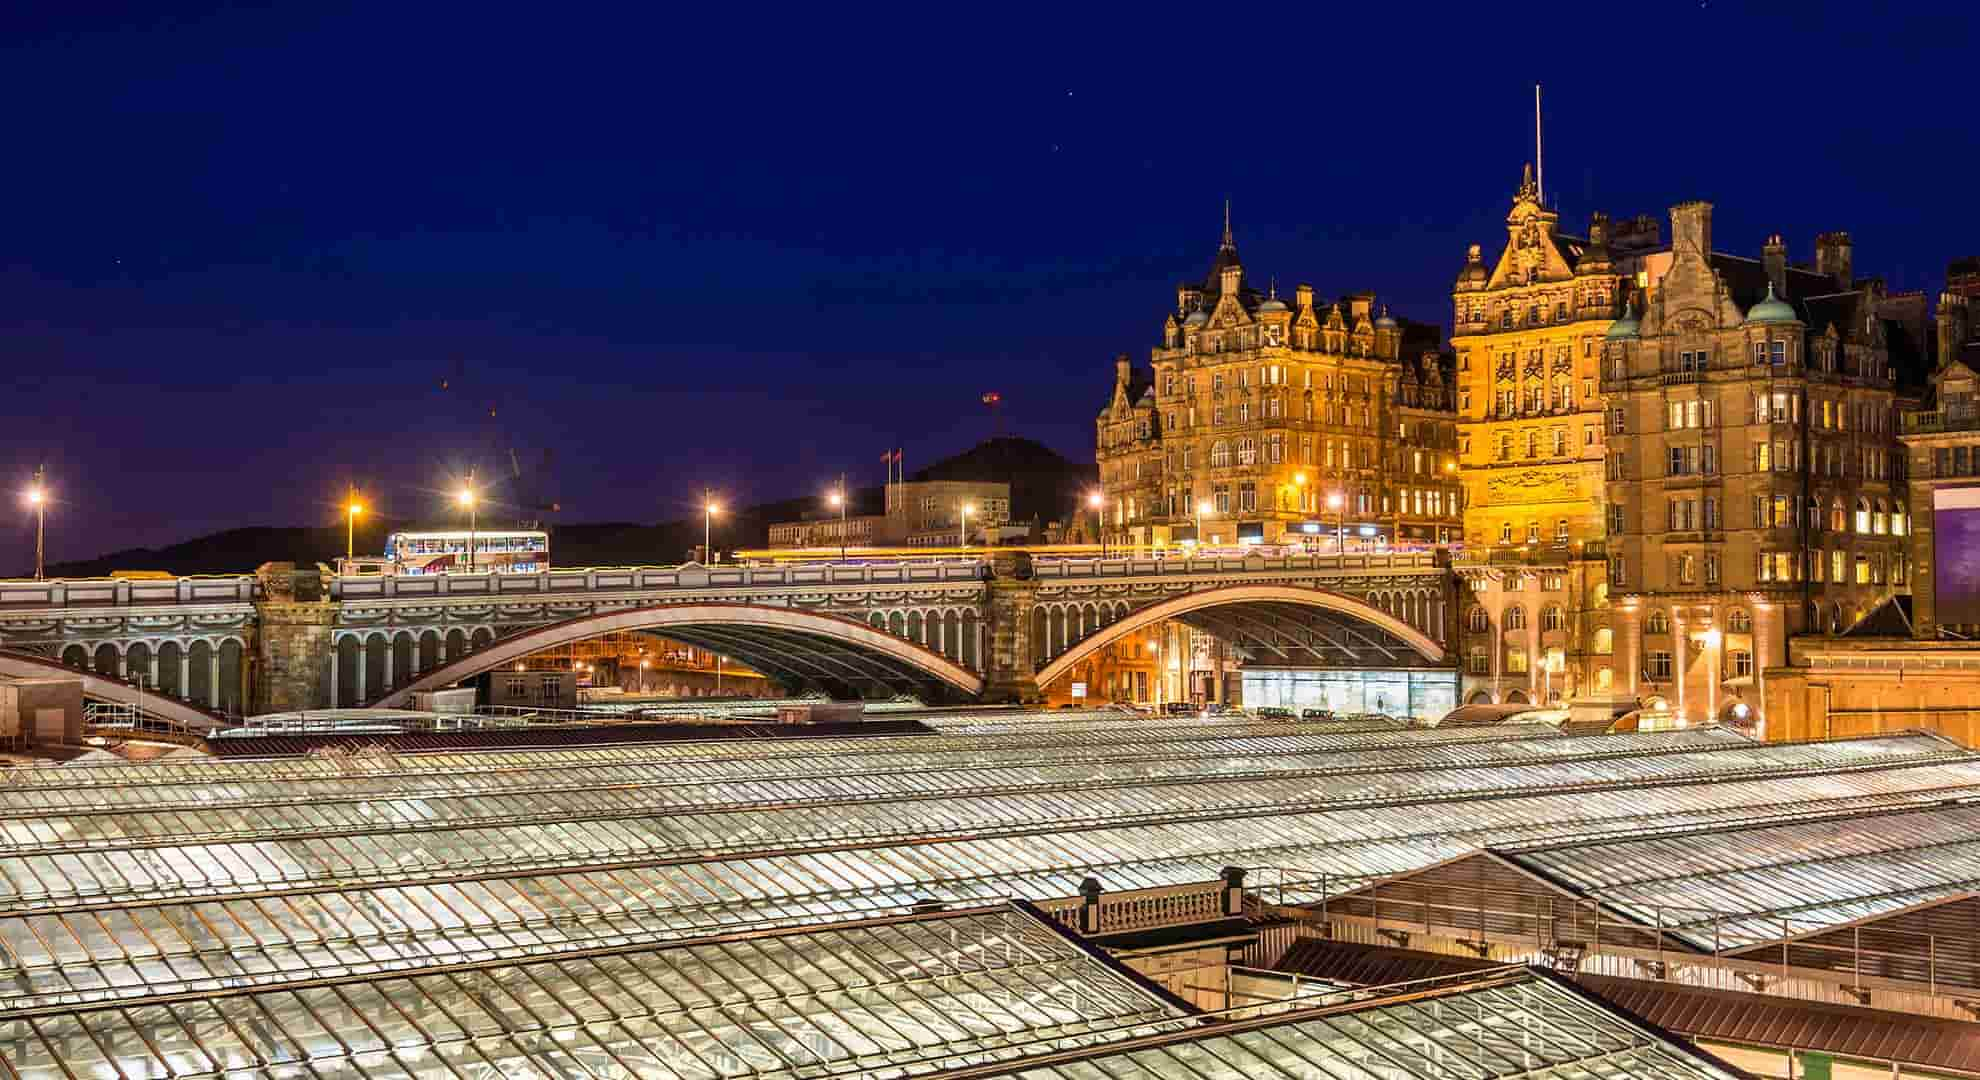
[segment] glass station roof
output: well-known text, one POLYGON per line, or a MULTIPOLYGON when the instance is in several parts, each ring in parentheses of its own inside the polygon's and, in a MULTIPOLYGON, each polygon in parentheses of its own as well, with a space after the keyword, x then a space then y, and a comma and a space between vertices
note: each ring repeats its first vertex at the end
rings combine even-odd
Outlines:
MULTIPOLYGON (((108 842, 101 826, 81 848, 53 835, 0 861, 7 897, 0 904, 0 1007, 100 1000, 139 990, 189 992, 355 972, 387 972, 435 962, 489 962, 566 950, 685 938, 712 932, 893 914, 926 899, 962 904, 1073 897, 1089 874, 1114 890, 1204 883, 1230 864, 1252 868, 1255 886, 1290 877, 1333 891, 1488 846, 1570 835, 1729 822, 1980 795, 1980 760, 1927 738, 1905 737, 1804 745, 1708 744, 1672 737, 1681 752, 1649 756, 1314 776, 1293 793, 1307 808, 1275 808, 1230 785, 1057 788, 1059 821, 1011 825, 1000 816, 1001 796, 891 802, 819 800, 770 811, 609 816, 465 827, 447 817, 405 824, 375 776, 348 777, 356 792, 377 791, 375 812, 361 799, 336 803, 339 813, 378 813, 377 828, 313 826, 294 803, 268 809, 254 836, 186 841, 159 833, 108 842), (933 827, 881 827, 888 815, 929 813, 933 827), (1554 786, 1534 783, 1539 768, 1554 786)), ((211 831, 206 813, 157 814, 193 834, 211 831)), ((552 784, 567 771, 548 764, 539 782, 552 784)), ((802 760, 804 740, 788 740, 787 754, 802 760)))
POLYGON ((1664 927, 1701 950, 1736 950, 1817 931, 1980 888, 1980 805, 1967 803, 1878 811, 1869 807, 1810 820, 1518 849, 1503 853, 1647 925, 1664 927))
POLYGON ((1400 1077, 1475 1078, 1503 1076, 1622 1080, 1731 1080, 1736 1075, 1712 1060, 1666 1040, 1552 981, 1516 970, 1430 989, 1397 986, 1366 1000, 1318 1006, 1283 1015, 1238 1022, 1206 1031, 1145 1037, 1128 1046, 1085 1047, 1045 1065, 979 1071, 972 1076, 1051 1080, 1310 1080, 1393 1080, 1400 1077))
POLYGON ((929 1073, 948 1060, 1007 1060, 1042 1039, 1064 1049, 1094 1043, 1131 1024, 1144 1031, 1184 1032, 1190 1010, 1024 910, 1001 906, 951 914, 894 917, 826 928, 590 949, 508 964, 433 963, 385 978, 339 976, 285 988, 222 988, 189 999, 139 995, 93 1007, 43 1009, 0 1015, 0 1052, 13 1075, 25 1078, 254 1075, 739 1077, 806 1076, 904 1077, 929 1073))

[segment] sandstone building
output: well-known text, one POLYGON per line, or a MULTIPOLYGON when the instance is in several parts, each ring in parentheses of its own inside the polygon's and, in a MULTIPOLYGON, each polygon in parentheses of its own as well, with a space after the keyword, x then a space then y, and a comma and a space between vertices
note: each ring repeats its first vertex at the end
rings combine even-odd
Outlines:
POLYGON ((1128 356, 1118 357, 1111 399, 1095 423, 1108 541, 1134 547, 1163 547, 1194 540, 1213 545, 1299 542, 1330 548, 1343 535, 1352 547, 1454 540, 1461 512, 1448 364, 1437 348, 1440 329, 1396 319, 1364 292, 1329 305, 1301 284, 1289 302, 1247 280, 1226 216, 1224 236, 1205 280, 1179 285, 1148 375, 1136 373, 1128 356))

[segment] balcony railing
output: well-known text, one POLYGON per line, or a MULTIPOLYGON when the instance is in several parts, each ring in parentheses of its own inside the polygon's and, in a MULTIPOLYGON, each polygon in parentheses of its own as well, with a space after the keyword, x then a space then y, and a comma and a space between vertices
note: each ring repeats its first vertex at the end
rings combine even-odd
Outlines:
POLYGON ((1901 433, 1906 434, 1926 434, 1955 431, 1980 430, 1980 409, 1965 407, 1906 413, 1901 416, 1901 433))

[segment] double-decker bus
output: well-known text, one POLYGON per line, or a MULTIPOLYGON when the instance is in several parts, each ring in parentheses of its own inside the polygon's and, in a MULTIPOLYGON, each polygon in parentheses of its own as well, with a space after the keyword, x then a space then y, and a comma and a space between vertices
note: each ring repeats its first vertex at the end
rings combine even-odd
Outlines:
POLYGON ((386 555, 390 573, 409 575, 457 572, 533 573, 550 569, 547 532, 526 530, 472 532, 473 550, 472 566, 468 557, 469 531, 395 532, 388 537, 386 555))

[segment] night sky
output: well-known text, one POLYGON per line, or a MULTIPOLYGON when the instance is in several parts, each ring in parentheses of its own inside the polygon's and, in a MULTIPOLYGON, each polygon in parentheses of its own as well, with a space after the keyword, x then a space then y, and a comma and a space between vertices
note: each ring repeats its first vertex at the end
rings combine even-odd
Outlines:
MULTIPOLYGON (((1973 112, 1974 5, 1614 4, 1437 7, 1277 5, 1081 12, 1081 6, 641 5, 394 5, 329 14, 321 4, 164 17, 105 4, 42 4, 0 22, 0 89, 9 105, 0 182, 0 329, 12 385, 0 401, 4 480, 17 487, 45 460, 58 501, 50 517, 50 561, 178 540, 232 525, 325 523, 351 478, 395 516, 429 516, 452 475, 554 450, 551 485, 568 522, 684 516, 704 483, 740 500, 822 490, 841 469, 877 484, 882 450, 904 445, 910 470, 991 434, 982 392, 1002 392, 1008 429, 1090 462, 1093 422, 1122 349, 1144 362, 1179 280, 1207 268, 1228 196, 1248 271, 1329 294, 1373 288, 1401 314, 1440 322, 1467 243, 1498 250, 1505 210, 1531 149, 1531 83, 1546 84, 1548 193, 1577 232, 1591 209, 1660 215, 1684 198, 1716 202, 1716 247, 1752 255, 1773 230, 1804 260, 1819 230, 1852 230, 1859 274, 1883 273, 1893 289, 1937 289, 1948 257, 1980 253, 1973 112)), ((0 571, 32 564, 26 512, 0 534, 0 571)))

